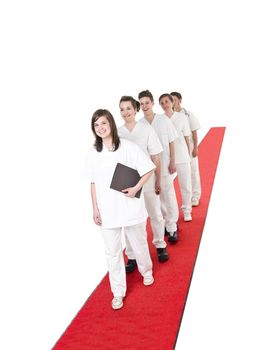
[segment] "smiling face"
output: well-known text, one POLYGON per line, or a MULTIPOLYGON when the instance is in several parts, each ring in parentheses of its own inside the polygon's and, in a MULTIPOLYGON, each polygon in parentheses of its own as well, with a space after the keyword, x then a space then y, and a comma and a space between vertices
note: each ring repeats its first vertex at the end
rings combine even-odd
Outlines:
POLYGON ((161 97, 160 104, 165 113, 168 114, 166 113, 171 113, 173 110, 173 102, 169 99, 170 98, 166 96, 162 98, 161 97))
POLYGON ((152 112, 153 106, 154 104, 149 97, 144 97, 140 98, 140 104, 141 110, 144 112, 142 113, 148 114, 146 113, 152 112))
POLYGON ((110 124, 106 116, 100 116, 94 123, 94 128, 96 135, 104 139, 111 137, 111 129, 110 124))
POLYGON ((121 101, 119 108, 120 106, 120 112, 122 117, 126 124, 127 123, 134 122, 135 120, 136 112, 137 112, 133 106, 131 102, 132 101, 123 101, 122 103, 121 101))

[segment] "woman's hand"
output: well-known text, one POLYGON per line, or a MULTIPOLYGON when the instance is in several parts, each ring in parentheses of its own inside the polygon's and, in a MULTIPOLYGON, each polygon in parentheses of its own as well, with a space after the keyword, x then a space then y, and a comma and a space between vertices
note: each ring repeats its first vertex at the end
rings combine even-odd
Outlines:
POLYGON ((94 209, 93 212, 93 219, 96 225, 101 226, 102 224, 102 222, 99 210, 98 209, 94 209))
POLYGON ((136 186, 128 188, 127 188, 121 191, 125 194, 125 196, 132 198, 135 197, 136 194, 139 190, 140 189, 136 186))
POLYGON ((161 192, 161 188, 160 181, 156 180, 155 185, 155 192, 158 196, 161 192))
POLYGON ((198 155, 198 149, 199 148, 195 147, 192 152, 192 156, 195 157, 199 156, 198 155))
POLYGON ((170 174, 172 174, 176 172, 175 162, 174 161, 170 161, 168 168, 170 174))

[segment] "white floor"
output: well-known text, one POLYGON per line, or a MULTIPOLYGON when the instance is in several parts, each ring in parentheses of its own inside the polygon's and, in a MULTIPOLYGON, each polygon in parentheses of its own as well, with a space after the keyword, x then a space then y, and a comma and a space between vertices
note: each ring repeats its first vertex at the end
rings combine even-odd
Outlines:
POLYGON ((211 126, 223 126, 227 127, 200 249, 177 344, 176 350, 202 349, 248 349, 259 350, 263 349, 262 330, 263 319, 262 284, 262 197, 262 84, 263 79, 261 42, 262 24, 259 0, 213 2, 206 0, 177 2, 170 0, 151 2, 134 1, 128 6, 112 1, 100 0, 95 3, 51 1, 39 2, 1 1, 0 8, 0 76, 1 115, 0 136, 0 279, 0 350, 47 350, 51 348, 106 273, 102 238, 97 228, 93 225, 88 185, 82 179, 85 153, 94 140, 90 130, 90 117, 97 108, 108 108, 113 112, 118 125, 122 123, 118 106, 119 99, 124 94, 136 96, 143 89, 150 89, 155 97, 155 109, 159 112, 158 98, 162 93, 177 90, 183 94, 183 105, 196 113, 201 123, 200 138, 211 126))

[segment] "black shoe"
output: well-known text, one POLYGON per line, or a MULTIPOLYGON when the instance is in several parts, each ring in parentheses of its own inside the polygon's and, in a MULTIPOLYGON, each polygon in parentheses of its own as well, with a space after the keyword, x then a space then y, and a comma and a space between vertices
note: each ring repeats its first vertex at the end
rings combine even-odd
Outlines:
POLYGON ((137 265, 136 260, 134 259, 128 259, 128 261, 126 265, 125 264, 125 269, 127 273, 133 272, 136 269, 137 265))
MULTIPOLYGON (((167 235, 168 237, 169 233, 166 228, 165 226, 164 233, 166 237, 167 235)), ((177 231, 179 231, 179 226, 177 222, 177 231)))
POLYGON ((172 243, 176 243, 178 239, 178 232, 176 231, 172 232, 171 231, 168 235, 168 242, 172 243))
POLYGON ((163 262, 168 260, 169 258, 169 256, 167 252, 166 248, 157 248, 158 260, 159 262, 163 262))

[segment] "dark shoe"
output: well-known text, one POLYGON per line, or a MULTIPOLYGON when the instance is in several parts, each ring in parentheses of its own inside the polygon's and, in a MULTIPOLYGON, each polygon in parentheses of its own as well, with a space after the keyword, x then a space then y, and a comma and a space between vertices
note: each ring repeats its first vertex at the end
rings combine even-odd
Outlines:
POLYGON ((170 232, 168 235, 168 242, 172 243, 176 243, 178 239, 178 235, 177 231, 173 231, 175 232, 170 232))
MULTIPOLYGON (((167 235, 168 237, 169 233, 166 228, 165 226, 164 233, 166 237, 167 235)), ((179 226, 177 222, 177 231, 179 231, 179 226)))
POLYGON ((136 260, 134 259, 128 259, 128 261, 126 265, 125 264, 125 269, 127 273, 133 272, 136 269, 137 265, 136 260))
POLYGON ((166 248, 157 248, 158 260, 159 262, 163 262, 168 260, 169 258, 169 256, 167 252, 166 248))

